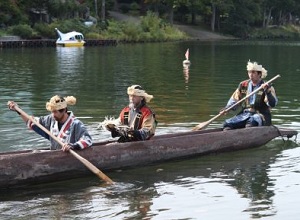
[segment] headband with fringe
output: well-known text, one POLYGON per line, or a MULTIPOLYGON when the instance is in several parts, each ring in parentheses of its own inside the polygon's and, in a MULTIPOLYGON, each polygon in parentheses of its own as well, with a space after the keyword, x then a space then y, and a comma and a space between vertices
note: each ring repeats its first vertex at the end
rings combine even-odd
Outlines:
POLYGON ((249 60, 247 64, 247 71, 257 71, 262 72, 262 74, 261 78, 265 78, 267 75, 267 71, 266 69, 261 66, 263 65, 258 65, 257 62, 253 62, 253 63, 249 60))
POLYGON ((73 96, 61 97, 57 95, 54 95, 46 104, 46 109, 51 112, 56 110, 60 110, 66 108, 67 108, 68 105, 75 105, 76 103, 76 98, 73 96))
POLYGON ((153 95, 150 95, 145 92, 142 88, 141 86, 137 85, 133 85, 129 87, 128 86, 127 93, 129 95, 134 95, 142 97, 144 97, 146 102, 150 102, 153 97, 153 95))

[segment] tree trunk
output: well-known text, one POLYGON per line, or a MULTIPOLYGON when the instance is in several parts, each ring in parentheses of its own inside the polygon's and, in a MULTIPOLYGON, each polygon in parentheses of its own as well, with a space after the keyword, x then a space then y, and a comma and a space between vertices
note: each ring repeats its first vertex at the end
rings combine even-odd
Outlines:
POLYGON ((114 12, 115 11, 119 11, 119 5, 117 0, 112 1, 114 2, 113 7, 114 12))
POLYGON ((140 4, 140 15, 144 15, 142 16, 146 15, 147 10, 146 5, 144 0, 142 0, 140 4))
POLYGON ((267 18, 266 24, 265 24, 267 28, 270 24, 271 18, 273 8, 272 6, 269 10, 269 12, 267 18))
POLYGON ((169 21, 172 27, 173 24, 174 12, 174 10, 172 6, 171 5, 169 16, 169 21))
POLYGON ((278 25, 281 26, 282 24, 282 10, 280 10, 279 14, 279 18, 278 25))
POLYGON ((217 29, 220 33, 221 28, 220 25, 221 27, 220 15, 220 11, 218 10, 216 14, 216 19, 215 20, 217 21, 215 21, 217 28, 217 29))
POLYGON ((212 9, 211 22, 211 31, 213 31, 214 33, 215 29, 215 25, 216 11, 216 7, 213 3, 212 5, 212 9))
POLYGON ((288 17, 288 24, 292 24, 293 22, 293 17, 291 13, 289 11, 288 15, 289 19, 288 17))
POLYGON ((196 16, 195 12, 192 12, 191 15, 191 23, 195 25, 196 23, 196 16))
POLYGON ((263 14, 263 18, 262 27, 265 28, 266 28, 266 24, 267 20, 266 15, 266 9, 264 9, 263 14))
POLYGON ((97 1, 99 0, 95 0, 95 17, 98 18, 98 2, 97 1))
POLYGON ((104 22, 105 22, 105 18, 106 20, 105 15, 105 0, 102 0, 101 9, 101 21, 104 22))

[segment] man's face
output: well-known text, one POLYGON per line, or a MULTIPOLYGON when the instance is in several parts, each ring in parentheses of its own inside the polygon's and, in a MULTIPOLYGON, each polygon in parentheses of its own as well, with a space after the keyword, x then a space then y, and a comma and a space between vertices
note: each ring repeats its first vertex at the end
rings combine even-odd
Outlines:
POLYGON ((139 96, 133 95, 129 95, 129 102, 132 103, 135 108, 140 104, 143 99, 144 98, 139 96))
POLYGON ((260 73, 256 71, 255 71, 251 70, 253 71, 248 71, 248 75, 250 80, 254 82, 258 82, 259 81, 261 77, 261 73, 260 73))
POLYGON ((54 110, 53 112, 52 110, 52 115, 56 121, 61 122, 63 120, 65 111, 61 110, 54 110))

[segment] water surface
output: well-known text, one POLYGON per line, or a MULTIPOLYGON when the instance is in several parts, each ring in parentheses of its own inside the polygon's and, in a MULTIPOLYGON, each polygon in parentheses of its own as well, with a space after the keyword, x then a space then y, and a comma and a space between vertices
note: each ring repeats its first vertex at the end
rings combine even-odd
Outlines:
MULTIPOLYGON (((248 41, 205 42, 194 41, 185 42, 127 45, 119 45, 115 47, 59 48, 36 48, 6 49, 0 50, 0 87, 1 95, 0 138, 1 142, 0 151, 29 149, 48 146, 48 142, 27 129, 16 113, 7 110, 6 104, 8 100, 16 100, 24 111, 37 116, 47 114, 45 103, 55 94, 76 96, 78 103, 70 108, 88 127, 95 141, 111 139, 109 133, 97 129, 99 123, 107 116, 117 117, 120 111, 129 101, 126 93, 127 87, 133 84, 141 84, 154 98, 149 104, 156 113, 159 122, 157 134, 187 131, 199 123, 208 120, 218 114, 219 110, 226 105, 228 99, 240 81, 247 78, 246 66, 249 59, 260 63, 269 71, 267 80, 278 74, 282 77, 273 82, 280 102, 273 110, 273 122, 276 126, 291 128, 300 131, 299 77, 300 65, 298 61, 300 46, 299 42, 248 41), (186 48, 190 48, 190 59, 192 64, 188 70, 183 68, 182 63, 186 48)), ((300 152, 297 140, 285 141, 278 138, 259 148, 194 158, 106 173, 117 185, 107 186, 92 174, 87 178, 82 178, 21 189, 1 192, 0 199, 0 215, 2 219, 157 219, 296 219, 300 213, 297 205, 300 201, 299 170, 300 152)), ((225 118, 221 117, 211 123, 209 127, 220 127, 225 118)))

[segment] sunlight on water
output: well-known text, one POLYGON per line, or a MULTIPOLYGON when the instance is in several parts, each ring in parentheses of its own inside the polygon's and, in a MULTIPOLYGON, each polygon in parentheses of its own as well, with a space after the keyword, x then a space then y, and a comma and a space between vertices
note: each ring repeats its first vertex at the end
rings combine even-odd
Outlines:
POLYGON ((193 178, 189 178, 187 179, 182 179, 175 184, 167 183, 158 183, 156 186, 157 192, 160 196, 152 201, 151 211, 149 215, 154 217, 152 219, 171 219, 173 215, 178 219, 184 219, 189 212, 189 218, 196 219, 214 219, 216 213, 222 210, 222 218, 231 219, 249 219, 249 215, 243 211, 248 207, 249 199, 241 198, 237 191, 225 182, 223 182, 217 179, 193 178), (230 209, 225 209, 224 204, 230 207, 230 209))
POLYGON ((274 209, 276 210, 276 218, 271 219, 281 219, 285 217, 288 212, 290 216, 296 216, 298 212, 294 207, 290 205, 291 201, 291 198, 293 198, 292 201, 294 204, 299 204, 300 200, 300 196, 296 196, 300 187, 299 181, 300 175, 300 162, 299 164, 300 158, 300 148, 296 148, 294 149, 286 150, 277 156, 275 163, 271 165, 268 171, 270 179, 272 183, 268 190, 276 192, 272 198, 273 202, 274 209))

